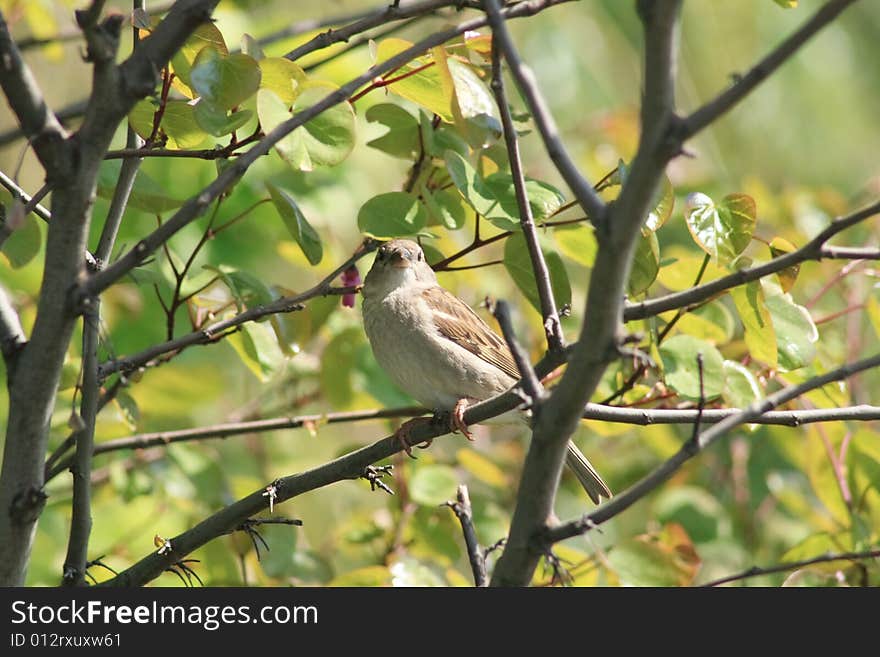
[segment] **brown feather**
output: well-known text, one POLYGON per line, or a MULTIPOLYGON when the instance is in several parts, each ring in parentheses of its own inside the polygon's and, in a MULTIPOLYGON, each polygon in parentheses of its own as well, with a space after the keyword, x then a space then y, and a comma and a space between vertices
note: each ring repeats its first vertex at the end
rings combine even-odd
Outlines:
POLYGON ((512 378, 517 380, 521 378, 513 358, 506 344, 468 305, 448 291, 438 286, 427 288, 422 292, 422 296, 434 312, 434 322, 440 334, 506 373, 512 378))

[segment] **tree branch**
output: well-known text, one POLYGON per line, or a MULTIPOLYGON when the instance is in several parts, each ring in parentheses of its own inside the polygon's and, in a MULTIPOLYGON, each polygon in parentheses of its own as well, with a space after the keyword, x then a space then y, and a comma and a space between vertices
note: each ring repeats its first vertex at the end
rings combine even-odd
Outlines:
POLYGON ((724 584, 753 577, 796 570, 806 566, 837 561, 856 561, 880 557, 880 550, 875 549, 861 552, 850 552, 835 554, 827 554, 804 560, 792 562, 784 562, 770 567, 753 567, 745 571, 707 582, 701 586, 706 587, 714 587, 724 584))
MULTIPOLYGON (((42 285, 31 339, 21 352, 12 385, 0 483, 0 584, 20 586, 26 574, 36 521, 45 503, 43 480, 47 435, 62 365, 72 335, 75 319, 87 304, 71 305, 71 283, 81 279, 98 170, 117 126, 137 100, 153 91, 157 72, 186 40, 191 32, 209 17, 217 0, 179 0, 169 14, 128 60, 118 67, 114 61, 122 19, 117 15, 99 21, 98 12, 103 3, 97 0, 76 15, 88 42, 88 56, 93 64, 93 88, 83 124, 74 138, 68 140, 38 101, 34 85, 28 83, 20 65, 2 69, 4 92, 28 95, 18 100, 23 111, 37 111, 44 127, 32 126, 30 130, 43 130, 34 146, 47 171, 49 183, 53 186, 52 217, 48 232, 42 285), (49 139, 44 137, 48 125, 49 139)), ((0 55, 13 64, 20 59, 3 24, 0 30, 0 55)))
POLYGON ((67 134, 45 101, 37 83, 11 36, 4 15, 0 11, 0 85, 23 132, 30 142, 36 154, 50 179, 71 167, 70 154, 66 141, 67 134))
MULTIPOLYGON (((237 181, 257 159, 268 152, 272 146, 291 132, 327 109, 345 101, 361 87, 372 82, 375 78, 400 67, 431 48, 435 47, 464 32, 475 30, 487 24, 487 19, 479 18, 462 23, 455 27, 435 33, 351 80, 313 105, 280 124, 261 141, 231 164, 208 186, 190 199, 168 220, 105 270, 94 275, 78 286, 75 296, 80 299, 98 294, 137 266, 178 231, 201 215, 210 203, 237 181)), ((507 9, 504 14, 510 18, 531 15, 566 0, 542 0, 520 3, 507 9)))
MULTIPOLYGON (((341 42, 347 42, 351 37, 374 28, 393 22, 413 17, 432 13, 439 9, 452 6, 458 7, 461 3, 457 0, 415 0, 411 2, 395 2, 384 7, 372 10, 348 25, 337 29, 331 29, 316 36, 307 42, 286 53, 284 57, 290 60, 295 61, 311 53, 341 42)), ((274 38, 274 34, 266 38, 274 38)))
POLYGON ((501 9, 497 0, 485 0, 484 4, 493 32, 493 37, 500 46, 518 87, 531 113, 549 155, 586 214, 594 221, 600 221, 604 213, 605 205, 585 178, 581 175, 566 149, 559 134, 558 129, 543 97, 538 89, 534 74, 522 61, 506 27, 505 20, 510 14, 501 9))
POLYGON ((492 74, 491 87, 500 113, 504 138, 512 175, 516 199, 520 217, 520 225, 528 250, 541 308, 543 323, 548 349, 552 350, 561 349, 564 345, 564 338, 551 283, 549 271, 539 244, 532 212, 528 199, 517 137, 504 87, 498 32, 493 34, 492 51, 492 74))
MULTIPOLYGON (((417 407, 400 408, 316 414, 223 424, 172 431, 146 433, 105 441, 95 445, 92 454, 97 455, 109 452, 133 449, 140 449, 177 443, 222 438, 288 429, 293 429, 311 425, 335 424, 377 419, 408 417, 429 414, 430 410, 417 407)), ((46 477, 47 481, 69 468, 73 462, 72 456, 68 456, 49 467, 46 477)))
POLYGON ((737 78, 735 83, 728 89, 681 121, 677 136, 683 141, 693 136, 719 118, 749 94, 763 81, 787 61, 808 41, 852 4, 856 0, 829 0, 800 28, 778 46, 744 75, 737 78))
MULTIPOLYGON (((573 348, 569 365, 537 416, 520 483, 508 543, 491 576, 493 586, 525 586, 530 582, 541 555, 532 538, 551 518, 568 440, 577 427, 584 408, 599 382, 607 364, 619 355, 624 292, 638 235, 667 162, 673 155, 661 135, 674 116, 672 85, 674 69, 666 70, 675 59, 676 29, 681 0, 656 0, 647 10, 644 3, 639 4, 645 35, 645 88, 652 90, 663 102, 652 102, 650 112, 643 111, 642 137, 628 176, 614 205, 597 215, 604 206, 584 208, 593 216, 599 247, 593 271, 603 275, 591 277, 581 336, 573 348)), ((487 8, 493 16, 497 14, 497 0, 487 0, 487 8)), ((506 28, 496 17, 492 26, 501 36, 506 28)), ((598 199, 590 186, 590 199, 598 199)), ((506 60, 512 61, 505 47, 506 60)))
POLYGON ((871 357, 838 368, 797 385, 789 386, 722 420, 701 434, 694 440, 687 441, 678 452, 634 485, 594 511, 576 520, 537 532, 533 537, 535 544, 532 549, 544 549, 556 542, 582 534, 614 517, 645 496, 671 477, 683 464, 724 436, 735 427, 758 420, 764 413, 805 393, 830 383, 846 379, 857 373, 880 365, 880 353, 871 357))
POLYGON ((704 300, 732 288, 780 271, 808 260, 820 260, 825 257, 844 257, 844 254, 860 259, 868 257, 874 250, 868 251, 860 248, 825 246, 826 242, 842 231, 880 213, 880 202, 876 202, 849 215, 837 219, 801 248, 773 259, 763 264, 737 271, 729 275, 691 289, 638 303, 628 303, 624 312, 624 321, 631 321, 657 315, 663 312, 687 306, 704 300))
POLYGON ((488 585, 488 578, 485 554, 479 544, 473 520, 472 509, 467 486, 462 484, 457 487, 456 502, 446 502, 456 516, 460 523, 476 587, 484 587, 488 585))
POLYGON ((99 368, 99 379, 103 380, 112 373, 119 372, 127 373, 137 369, 164 354, 177 353, 190 346, 215 342, 229 331, 245 323, 258 320, 269 315, 300 310, 305 301, 320 296, 325 296, 334 292, 331 285, 347 268, 377 248, 378 243, 368 238, 358 248, 355 253, 309 290, 299 294, 280 298, 268 304, 253 307, 227 319, 219 321, 207 327, 150 347, 139 353, 129 357, 117 358, 102 364, 99 368))
POLYGON ((10 178, 0 170, 0 184, 9 191, 13 198, 19 201, 25 205, 33 205, 32 212, 45 221, 49 221, 51 217, 50 211, 38 203, 33 203, 33 197, 30 196, 10 178))
POLYGON ((12 305, 5 289, 0 285, 0 350, 6 364, 7 378, 11 380, 13 371, 18 354, 27 342, 18 313, 12 305))

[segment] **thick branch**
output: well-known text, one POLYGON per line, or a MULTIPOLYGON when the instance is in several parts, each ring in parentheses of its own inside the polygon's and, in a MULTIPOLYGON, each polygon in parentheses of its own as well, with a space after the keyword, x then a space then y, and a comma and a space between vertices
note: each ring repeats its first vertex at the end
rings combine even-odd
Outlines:
POLYGON ((534 536, 536 543, 534 549, 543 549, 556 542, 582 534, 614 517, 645 496, 671 477, 683 464, 724 436, 739 425, 756 421, 766 412, 801 395, 830 383, 847 379, 857 373, 880 365, 880 354, 846 365, 797 385, 789 386, 723 420, 699 435, 696 440, 690 440, 673 456, 634 485, 597 509, 579 519, 539 532, 534 536))
POLYGON ((778 46, 744 75, 738 77, 733 85, 714 99, 694 112, 682 121, 678 135, 682 141, 691 137, 712 123, 738 103, 790 58, 819 31, 831 22, 856 0, 829 0, 800 28, 778 46))
MULTIPOLYGON (((492 585, 525 586, 530 582, 542 552, 534 549, 533 535, 544 527, 551 517, 568 440, 577 427, 584 408, 599 382, 607 364, 619 354, 623 299, 637 238, 666 164, 673 154, 661 136, 674 116, 672 86, 674 69, 659 68, 657 62, 670 66, 675 59, 676 29, 681 0, 656 0, 647 11, 640 5, 645 34, 645 86, 659 95, 661 103, 652 103, 650 111, 643 112, 642 137, 628 177, 615 204, 602 215, 594 215, 599 249, 590 282, 583 329, 561 381, 552 391, 536 420, 520 483, 508 543, 493 573, 492 585)), ((492 25, 497 30, 504 30, 503 22, 495 20, 492 25)), ((494 0, 488 0, 487 7, 493 13, 494 0)), ((508 63, 512 59, 504 49, 508 63)), ((591 198, 596 198, 591 187, 591 198)))

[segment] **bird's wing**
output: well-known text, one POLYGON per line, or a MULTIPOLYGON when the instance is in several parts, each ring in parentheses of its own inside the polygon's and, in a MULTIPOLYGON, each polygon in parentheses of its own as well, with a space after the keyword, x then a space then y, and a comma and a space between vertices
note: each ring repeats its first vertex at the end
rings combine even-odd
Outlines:
POLYGON ((521 378, 514 360, 505 342, 464 302, 442 287, 436 286, 425 289, 422 293, 423 298, 431 309, 434 322, 440 334, 516 379, 521 378))

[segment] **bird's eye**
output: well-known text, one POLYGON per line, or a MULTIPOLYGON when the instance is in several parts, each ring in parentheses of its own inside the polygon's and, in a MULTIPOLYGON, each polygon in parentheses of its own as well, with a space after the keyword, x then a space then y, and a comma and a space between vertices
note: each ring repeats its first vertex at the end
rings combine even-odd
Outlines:
POLYGON ((422 261, 423 259, 423 253, 422 251, 418 251, 417 254, 417 259, 418 261, 422 261))

